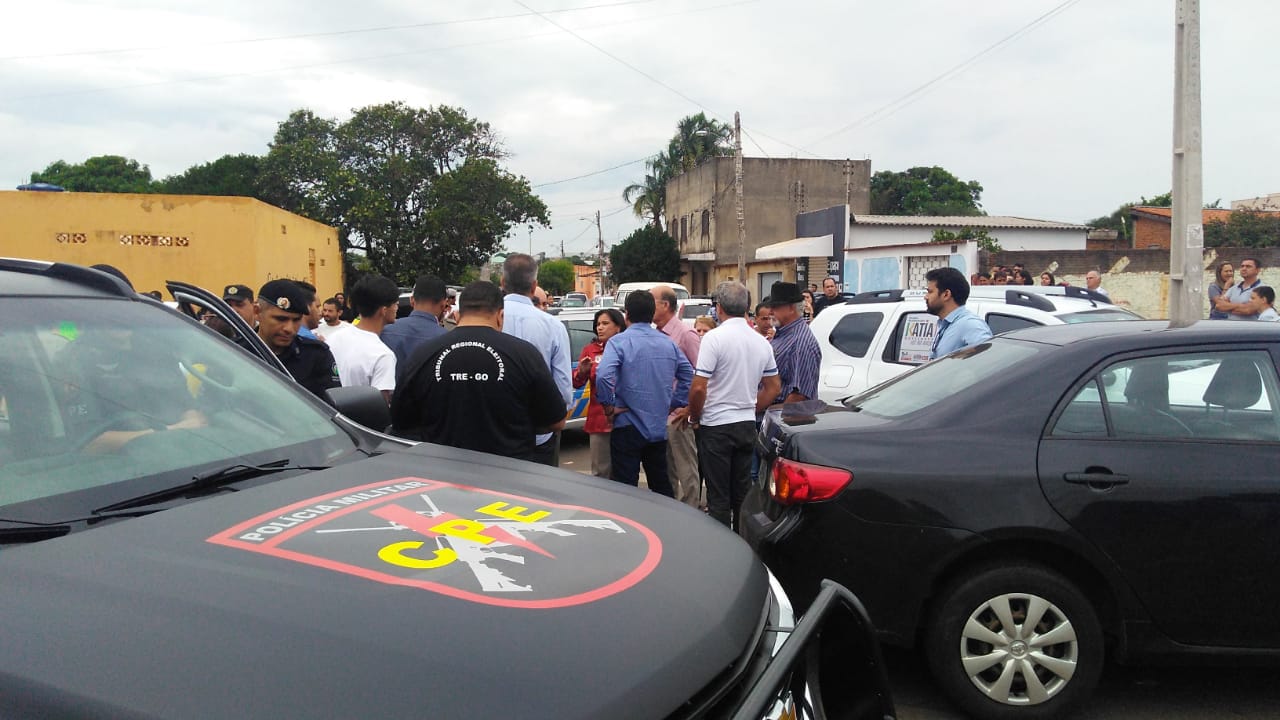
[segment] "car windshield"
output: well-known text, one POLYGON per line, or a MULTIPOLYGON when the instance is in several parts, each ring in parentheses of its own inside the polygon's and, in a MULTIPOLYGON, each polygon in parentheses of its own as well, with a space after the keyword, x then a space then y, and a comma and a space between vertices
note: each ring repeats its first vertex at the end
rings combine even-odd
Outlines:
POLYGON ((567 308, 577 308, 586 307, 587 303, 585 297, 577 296, 566 296, 562 301, 561 306, 567 308))
POLYGON ((1057 316, 1067 324, 1112 321, 1139 320, 1145 319, 1140 315, 1126 309, 1115 307, 1093 310, 1062 314, 1057 316))
POLYGON ((0 429, 0 517, 16 517, 16 506, 86 491, 86 503, 110 500, 112 492, 129 496, 139 491, 132 483, 189 477, 208 468, 258 458, 288 458, 295 464, 321 465, 353 450, 356 444, 321 407, 301 394, 292 382, 221 338, 166 310, 140 302, 22 297, 0 299, 0 429))
POLYGON ((845 400, 847 407, 878 416, 891 418, 903 416, 944 400, 961 392, 980 382, 989 381, 1000 376, 1001 372, 1039 353, 1044 346, 998 339, 993 341, 964 349, 914 369, 864 393, 845 400))

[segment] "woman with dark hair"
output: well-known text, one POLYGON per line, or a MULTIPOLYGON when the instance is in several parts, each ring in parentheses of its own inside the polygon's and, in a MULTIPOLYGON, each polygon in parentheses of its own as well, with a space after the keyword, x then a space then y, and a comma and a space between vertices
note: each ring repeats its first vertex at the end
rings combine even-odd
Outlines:
POLYGON ((1040 286, 1054 286, 1056 283, 1054 275, 1050 272, 1046 271, 1040 274, 1040 286))
POLYGON ((588 433, 592 475, 609 480, 611 471, 610 446, 611 421, 606 415, 597 399, 596 384, 596 371, 608 339, 627 328, 623 315, 617 308, 606 308, 596 312, 594 316, 596 338, 583 349, 572 380, 574 388, 580 388, 589 383, 589 399, 586 418, 583 430, 588 433))
POLYGON ((1229 319, 1230 314, 1216 309, 1215 304, 1216 298, 1226 292, 1234 283, 1234 268, 1230 262, 1222 262, 1217 266, 1215 281, 1209 285, 1207 292, 1210 309, 1208 319, 1223 320, 1229 319))

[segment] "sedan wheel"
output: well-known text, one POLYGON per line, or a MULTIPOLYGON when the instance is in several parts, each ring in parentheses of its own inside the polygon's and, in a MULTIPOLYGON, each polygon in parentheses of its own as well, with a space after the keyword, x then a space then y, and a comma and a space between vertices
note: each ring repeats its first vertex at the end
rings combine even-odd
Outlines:
POLYGON ((943 595, 940 611, 933 621, 926 643, 932 669, 946 692, 972 716, 988 718, 1042 718, 1058 716, 1091 693, 1100 672, 1103 656, 1101 634, 1096 615, 1084 595, 1061 576, 1036 566, 988 568, 953 584, 943 595))

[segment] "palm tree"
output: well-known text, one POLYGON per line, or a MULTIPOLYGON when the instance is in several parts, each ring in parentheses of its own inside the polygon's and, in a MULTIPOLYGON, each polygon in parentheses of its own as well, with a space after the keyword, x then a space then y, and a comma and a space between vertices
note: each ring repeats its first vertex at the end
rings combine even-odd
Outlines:
POLYGON ((638 217, 649 218, 652 225, 661 231, 663 227, 661 218, 665 213, 665 188, 666 182, 665 173, 653 171, 652 160, 650 164, 651 172, 647 172, 642 183, 633 183, 625 188, 622 196, 625 202, 632 204, 634 214, 638 217))
POLYGON ((662 230, 662 217, 665 213, 665 186, 671 178, 694 168, 709 158, 730 155, 733 151, 731 128, 724 123, 706 117, 703 112, 683 118, 678 122, 676 134, 671 138, 665 151, 659 153, 646 163, 646 174, 642 182, 629 185, 623 191, 623 200, 632 205, 636 217, 648 218, 657 229, 662 230))

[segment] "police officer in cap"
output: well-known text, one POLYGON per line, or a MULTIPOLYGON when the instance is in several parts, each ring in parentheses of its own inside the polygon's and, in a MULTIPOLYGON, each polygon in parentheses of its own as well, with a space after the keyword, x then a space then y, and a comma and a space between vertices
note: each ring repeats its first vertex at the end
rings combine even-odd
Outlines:
POLYGON ((324 401, 326 390, 341 386, 333 354, 323 342, 299 336, 298 331, 309 311, 309 294, 292 281, 281 279, 271 281, 262 286, 258 294, 257 331, 260 337, 276 354, 296 381, 324 401))

